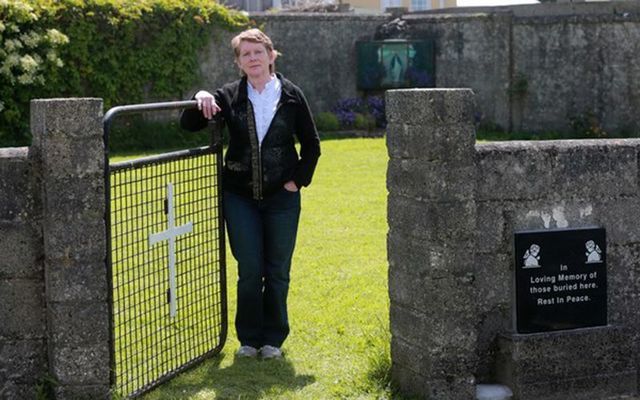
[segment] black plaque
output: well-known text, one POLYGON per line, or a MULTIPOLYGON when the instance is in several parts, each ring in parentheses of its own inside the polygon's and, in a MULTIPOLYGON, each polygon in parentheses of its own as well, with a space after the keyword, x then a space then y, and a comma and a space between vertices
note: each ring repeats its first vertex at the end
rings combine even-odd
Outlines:
POLYGON ((516 328, 518 333, 529 333, 607 325, 606 234, 604 228, 586 228, 582 229, 548 230, 515 232, 515 264, 516 328))

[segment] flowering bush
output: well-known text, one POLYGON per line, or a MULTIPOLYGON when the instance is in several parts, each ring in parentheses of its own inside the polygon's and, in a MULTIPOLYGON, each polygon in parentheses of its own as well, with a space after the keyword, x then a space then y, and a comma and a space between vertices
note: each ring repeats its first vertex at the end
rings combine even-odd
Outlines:
POLYGON ((410 66, 405 73, 405 78, 409 83, 410 86, 417 87, 435 87, 434 77, 427 72, 410 66))
POLYGON ((386 128, 387 123, 386 119, 385 102, 384 97, 380 96, 376 96, 370 97, 367 100, 368 109, 371 115, 375 118, 376 126, 380 128, 386 128))
POLYGON ((231 12, 218 2, 206 0, 0 0, 0 145, 25 145, 29 143, 29 99, 47 97, 102 97, 106 108, 121 104, 128 104, 159 99, 178 99, 198 78, 198 52, 209 40, 214 26, 229 30, 247 26, 248 18, 237 12, 231 12))
POLYGON ((4 24, 0 21, 0 34, 8 33, 0 38, 2 42, 0 50, 0 58, 2 62, 0 66, 0 76, 10 85, 41 85, 45 83, 44 73, 48 67, 62 67, 63 63, 57 51, 57 47, 68 42, 68 38, 55 29, 47 29, 45 33, 34 30, 21 33, 19 27, 11 23, 4 24))
POLYGON ((345 99, 339 100, 333 110, 334 114, 336 115, 342 127, 353 127, 356 117, 356 113, 359 113, 363 111, 363 107, 361 99, 357 98, 349 98, 345 99))
POLYGON ((362 122, 371 119, 375 121, 375 126, 382 128, 386 127, 385 106, 384 97, 370 97, 365 101, 359 98, 350 98, 339 100, 333 110, 343 128, 362 128, 369 125, 362 122), (355 122, 358 122, 357 127, 355 122))
POLYGON ((31 93, 34 88, 41 87, 46 83, 46 77, 55 69, 62 67, 63 63, 59 55, 59 48, 68 42, 68 37, 55 29, 46 27, 39 23, 39 17, 34 7, 21 1, 9 0, 0 0, 0 145, 4 142, 12 142, 19 138, 21 131, 26 130, 25 109, 28 103, 27 93, 31 93))

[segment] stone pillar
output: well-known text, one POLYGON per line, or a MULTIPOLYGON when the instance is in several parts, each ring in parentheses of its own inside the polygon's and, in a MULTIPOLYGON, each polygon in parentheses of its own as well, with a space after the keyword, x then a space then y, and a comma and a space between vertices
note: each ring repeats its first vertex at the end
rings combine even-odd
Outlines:
POLYGON ((390 159, 387 172, 389 233, 388 244, 392 371, 393 378, 402 390, 422 398, 450 400, 475 398, 476 344, 477 340, 474 289, 474 235, 476 219, 476 207, 474 199, 475 173, 475 134, 472 117, 474 109, 473 94, 470 89, 412 89, 388 91, 386 97, 387 120, 387 144, 390 159))
POLYGON ((104 165, 104 156, 102 136, 102 99, 52 99, 31 101, 31 127, 33 135, 33 150, 40 161, 42 185, 44 255, 49 374, 57 381, 56 396, 60 399, 103 399, 109 391, 110 357, 109 342, 110 332, 107 274, 105 264, 106 253, 104 165))

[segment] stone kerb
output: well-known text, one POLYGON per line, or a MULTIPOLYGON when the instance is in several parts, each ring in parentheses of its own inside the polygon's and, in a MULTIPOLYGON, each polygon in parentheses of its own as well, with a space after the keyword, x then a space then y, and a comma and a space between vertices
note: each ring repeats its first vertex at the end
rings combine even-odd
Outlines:
POLYGON ((107 276, 105 265, 106 250, 104 166, 104 148, 102 136, 102 99, 64 99, 34 100, 31 104, 31 124, 33 136, 33 150, 40 161, 42 185, 44 253, 48 339, 48 354, 50 375, 58 382, 57 398, 104 398, 109 390, 110 355, 109 346, 109 324, 107 276))
POLYGON ((476 215, 474 196, 474 155, 475 135, 472 120, 474 100, 472 91, 467 89, 412 89, 387 91, 386 99, 388 125, 387 138, 390 159, 387 172, 389 233, 388 240, 390 311, 392 338, 392 376, 404 391, 431 398, 446 399, 472 399, 475 393, 474 373, 477 362, 475 320, 473 243, 476 215))

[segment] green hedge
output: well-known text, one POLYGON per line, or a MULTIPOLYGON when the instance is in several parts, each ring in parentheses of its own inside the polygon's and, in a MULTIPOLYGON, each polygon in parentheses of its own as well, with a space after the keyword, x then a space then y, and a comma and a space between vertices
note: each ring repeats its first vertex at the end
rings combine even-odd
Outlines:
POLYGON ((184 90, 194 84, 198 77, 198 52, 207 43, 214 27, 232 30, 246 26, 249 20, 241 14, 231 11, 212 0, 14 0, 0 0, 0 146, 30 144, 28 124, 30 99, 52 97, 102 97, 107 108, 114 105, 135 103, 150 99, 171 99, 180 98, 184 90))

